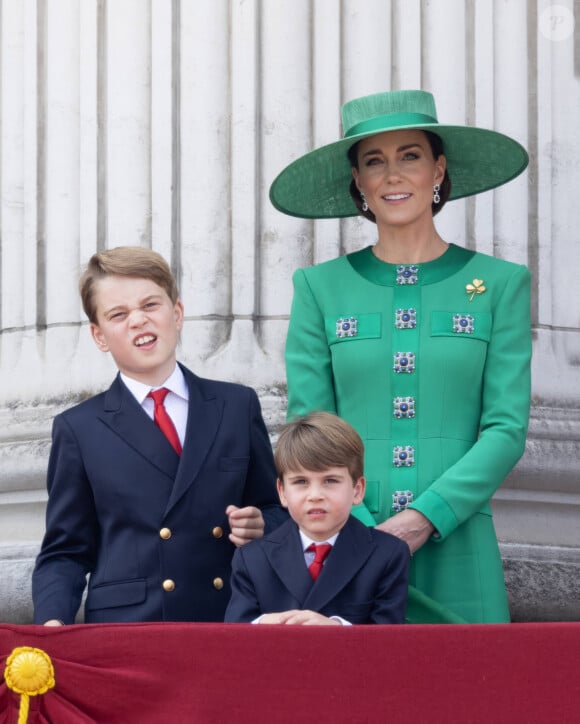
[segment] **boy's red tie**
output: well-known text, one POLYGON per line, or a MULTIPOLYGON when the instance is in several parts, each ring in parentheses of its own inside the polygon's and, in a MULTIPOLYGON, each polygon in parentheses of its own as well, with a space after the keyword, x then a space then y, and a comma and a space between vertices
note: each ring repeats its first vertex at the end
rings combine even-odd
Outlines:
POLYGON ((154 402, 154 421, 165 435, 177 454, 181 455, 182 451, 182 447, 175 427, 164 406, 164 399, 170 391, 166 388, 161 388, 157 390, 149 392, 148 396, 152 398, 154 402))
POLYGON ((327 543, 323 544, 316 544, 312 543, 306 550, 315 552, 315 558, 309 566, 308 569, 313 580, 317 579, 322 569, 324 560, 332 548, 332 545, 327 543))

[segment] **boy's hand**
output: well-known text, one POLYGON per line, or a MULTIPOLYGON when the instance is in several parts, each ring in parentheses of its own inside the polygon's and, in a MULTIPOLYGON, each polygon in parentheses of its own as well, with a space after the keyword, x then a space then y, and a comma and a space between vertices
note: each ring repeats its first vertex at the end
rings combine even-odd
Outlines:
POLYGON ((240 508, 234 505, 229 505, 225 511, 228 516, 231 532, 229 536, 230 541, 239 547, 252 540, 263 536, 265 525, 263 517, 261 512, 258 508, 251 506, 240 508))
POLYGON ((259 624, 276 624, 299 625, 342 625, 339 621, 332 619, 310 610, 291 610, 282 612, 265 614, 259 620, 259 624))

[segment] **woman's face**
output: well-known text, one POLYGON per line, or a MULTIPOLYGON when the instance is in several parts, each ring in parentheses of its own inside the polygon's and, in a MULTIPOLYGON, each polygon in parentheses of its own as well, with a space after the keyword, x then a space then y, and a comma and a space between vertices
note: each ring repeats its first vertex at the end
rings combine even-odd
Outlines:
POLYGON ((382 133, 362 140, 358 145, 358 169, 353 167, 352 171, 357 187, 364 195, 370 209, 376 217, 377 225, 396 226, 404 226, 421 220, 432 219, 433 184, 441 184, 445 173, 446 161, 443 154, 435 161, 428 139, 424 132, 417 130, 402 130, 382 133))

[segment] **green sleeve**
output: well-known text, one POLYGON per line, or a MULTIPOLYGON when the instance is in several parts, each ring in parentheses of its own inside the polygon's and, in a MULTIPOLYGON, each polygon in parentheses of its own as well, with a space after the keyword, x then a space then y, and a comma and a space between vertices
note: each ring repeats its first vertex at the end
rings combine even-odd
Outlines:
POLYGON ((434 540, 442 541, 466 520, 484 507, 524 452, 529 415, 530 395, 531 328, 530 321, 530 274, 526 267, 518 266, 507 282, 502 294, 493 310, 493 320, 483 377, 480 435, 477 441, 463 457, 441 475, 410 507, 419 510, 432 522, 439 534, 434 540))
POLYGON ((298 269, 293 276, 294 292, 285 351, 286 370, 288 389, 288 403, 287 418, 291 419, 315 411, 325 411, 337 414, 330 351, 325 332, 324 317, 307 280, 304 270, 298 269))

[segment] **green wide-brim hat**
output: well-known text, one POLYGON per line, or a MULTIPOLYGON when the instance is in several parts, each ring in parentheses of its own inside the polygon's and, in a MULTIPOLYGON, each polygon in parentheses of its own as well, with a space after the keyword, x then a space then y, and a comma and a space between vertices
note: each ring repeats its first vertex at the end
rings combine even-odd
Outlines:
POLYGON ((348 191, 352 177, 351 166, 347 156, 348 149, 362 139, 388 131, 413 129, 429 131, 438 135, 442 139, 451 185, 450 200, 472 195, 498 187, 516 177, 526 168, 529 158, 523 146, 513 139, 495 131, 468 126, 446 125, 438 123, 434 99, 431 93, 419 90, 402 90, 370 95, 347 102, 342 108, 342 126, 345 134, 342 139, 307 153, 290 164, 277 177, 270 187, 270 200, 277 209, 289 215, 306 218, 331 218, 355 216, 360 213, 348 191))

